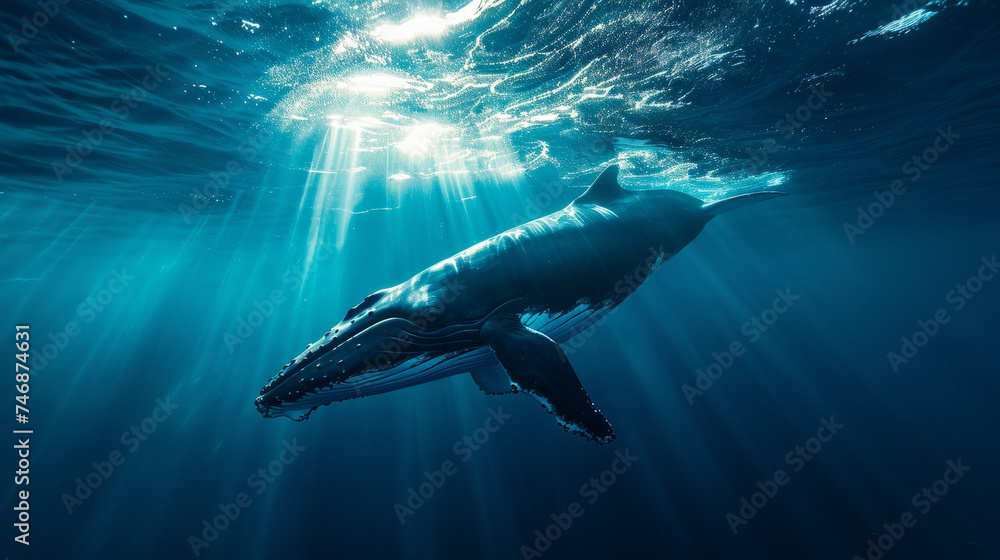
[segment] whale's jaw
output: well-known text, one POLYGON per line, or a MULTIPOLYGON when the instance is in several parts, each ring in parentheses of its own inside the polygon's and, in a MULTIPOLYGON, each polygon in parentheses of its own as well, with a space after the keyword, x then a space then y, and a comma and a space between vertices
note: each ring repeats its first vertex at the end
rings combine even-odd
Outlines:
POLYGON ((349 337, 341 337, 333 329, 289 363, 263 387, 255 401, 256 408, 265 417, 285 416, 298 421, 306 419, 314 408, 330 403, 389 391, 438 378, 446 361, 483 346, 477 322, 450 324, 437 329, 422 329, 413 322, 400 318, 389 318, 372 325, 349 337))

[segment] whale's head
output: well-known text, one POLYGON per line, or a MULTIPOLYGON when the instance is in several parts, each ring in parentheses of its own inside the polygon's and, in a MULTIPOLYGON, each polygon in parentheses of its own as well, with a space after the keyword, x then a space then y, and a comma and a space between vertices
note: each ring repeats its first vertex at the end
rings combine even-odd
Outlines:
POLYGON ((389 391, 415 384, 429 367, 454 352, 480 340, 477 325, 452 320, 452 316, 442 312, 440 303, 404 305, 393 297, 393 288, 374 293, 349 311, 343 320, 286 365, 264 385, 255 401, 256 408, 265 417, 285 416, 297 421, 305 420, 314 409, 332 402, 352 399, 389 391))
POLYGON ((335 401, 364 395, 359 380, 364 374, 378 369, 381 348, 391 348, 387 342, 391 335, 406 330, 405 321, 386 316, 385 305, 380 305, 387 291, 381 291, 371 295, 349 311, 342 321, 329 330, 318 340, 306 346, 304 351, 288 363, 264 385, 255 401, 256 408, 266 417, 286 416, 298 421, 306 419, 316 407, 335 401))

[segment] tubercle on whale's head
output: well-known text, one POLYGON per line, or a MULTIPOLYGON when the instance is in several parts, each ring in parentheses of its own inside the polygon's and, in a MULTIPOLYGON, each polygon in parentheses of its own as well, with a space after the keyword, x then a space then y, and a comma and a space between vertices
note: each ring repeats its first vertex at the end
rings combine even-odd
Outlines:
POLYGON ((377 368, 377 359, 373 358, 373 348, 377 354, 378 343, 385 337, 376 327, 380 322, 374 311, 353 309, 342 322, 329 330, 317 341, 308 345, 301 354, 289 362, 263 386, 255 401, 256 407, 265 417, 286 416, 296 420, 304 420, 315 407, 336 400, 343 400, 359 390, 351 380, 377 368))
MULTIPOLYGON (((305 419, 310 411, 320 405, 365 396, 386 390, 389 379, 370 375, 421 359, 432 339, 451 327, 434 330, 433 334, 408 318, 396 316, 393 309, 385 313, 372 309, 360 309, 356 307, 350 311, 344 321, 329 331, 318 341, 310 345, 296 358, 287 364, 265 384, 255 402, 257 410, 266 417, 287 416, 296 420, 305 419)), ((456 325, 452 334, 462 338, 464 332, 461 325, 456 325)))
POLYGON ((308 345, 300 355, 288 363, 264 385, 255 401, 256 408, 265 417, 286 416, 298 421, 305 420, 317 405, 313 404, 300 403, 304 397, 321 392, 323 388, 343 379, 347 372, 342 363, 337 365, 332 358, 326 356, 343 341, 334 333, 340 329, 330 329, 319 341, 308 345))
POLYGON ((336 385, 350 382, 351 377, 365 373, 375 368, 361 350, 361 342, 371 341, 370 328, 392 313, 392 289, 384 289, 369 295, 360 303, 349 310, 342 321, 330 329, 317 341, 307 345, 301 354, 289 362, 263 386, 255 402, 257 409, 266 417, 287 416, 295 420, 304 420, 317 404, 327 404, 334 399, 332 393, 336 385))
POLYGON ((447 314, 445 308, 463 308, 456 303, 449 304, 442 298, 439 302, 432 297, 427 301, 422 300, 405 316, 399 316, 399 305, 385 311, 353 309, 340 324, 315 343, 308 345, 303 353, 289 363, 262 388, 255 402, 257 410, 266 417, 286 416, 296 420, 305 419, 317 406, 389 391, 412 382, 426 369, 411 375, 401 375, 429 360, 465 349, 471 344, 481 344, 478 321, 453 320, 464 313, 447 314))
POLYGON ((316 405, 306 410, 290 408, 280 408, 280 404, 277 405, 269 403, 263 396, 258 396, 255 400, 255 406, 264 418, 275 418, 280 416, 284 416, 288 417, 294 421, 299 422, 308 419, 312 412, 317 409, 320 405, 316 405))

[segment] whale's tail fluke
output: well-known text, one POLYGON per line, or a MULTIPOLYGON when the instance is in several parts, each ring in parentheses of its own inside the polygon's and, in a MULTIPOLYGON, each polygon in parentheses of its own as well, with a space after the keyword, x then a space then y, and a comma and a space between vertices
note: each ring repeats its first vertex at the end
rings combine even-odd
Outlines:
POLYGON ((704 204, 702 207, 708 215, 710 217, 755 203, 781 196, 787 195, 787 193, 776 191, 765 191, 753 193, 743 194, 717 201, 704 204))

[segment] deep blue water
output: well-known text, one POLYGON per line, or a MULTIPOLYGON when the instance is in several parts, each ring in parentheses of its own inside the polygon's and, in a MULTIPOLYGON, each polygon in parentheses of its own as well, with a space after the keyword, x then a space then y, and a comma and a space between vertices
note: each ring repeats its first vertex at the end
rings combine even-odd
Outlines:
MULTIPOLYGON (((15 361, 15 324, 31 325, 30 483, 17 486, 15 435, 4 455, 4 551, 11 558, 270 558, 533 558, 536 545, 544 558, 851 558, 882 542, 870 559, 1000 559, 997 343, 1000 285, 987 265, 999 251, 996 133, 1000 120, 1000 9, 988 1, 779 1, 541 2, 187 3, 69 0, 52 16, 29 0, 11 0, 3 6, 0 87, 0 296, 7 363, 15 361), (625 188, 674 188, 707 200, 774 188, 793 195, 718 218, 597 329, 574 341, 569 359, 619 437, 603 447, 569 434, 524 395, 486 396, 467 375, 322 408, 304 423, 262 418, 252 403, 263 383, 365 296, 502 230, 563 207, 609 163, 619 163, 625 188), (15 543, 16 491, 30 489, 30 546, 15 543), (638 458, 600 492, 589 481, 616 464, 617 452, 638 458), (400 509, 428 477, 445 481, 411 514, 400 509), (580 515, 546 547, 536 537, 571 509, 580 515), (494 434, 480 429, 501 413, 509 416, 494 434), (247 496, 233 521, 217 517, 247 496), (490 434, 475 452, 462 440, 490 434), (923 343, 914 355, 901 338, 923 343), (452 460, 455 474, 433 474, 452 460), (737 342, 743 355, 724 355, 737 342)), ((5 429, 16 430, 13 377, 4 383, 5 429)))

